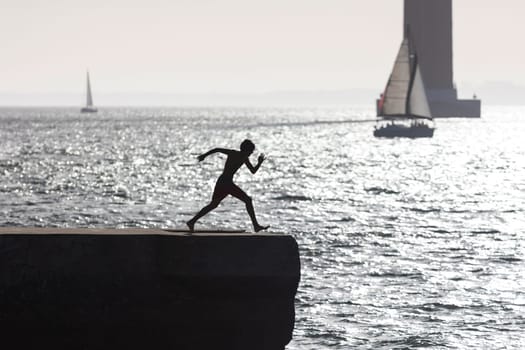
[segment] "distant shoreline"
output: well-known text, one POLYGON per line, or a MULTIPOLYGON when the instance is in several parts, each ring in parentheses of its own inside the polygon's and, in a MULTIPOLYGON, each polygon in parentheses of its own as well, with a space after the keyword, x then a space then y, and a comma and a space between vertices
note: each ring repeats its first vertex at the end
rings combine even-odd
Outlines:
MULTIPOLYGON (((228 93, 215 92, 193 93, 122 92, 110 93, 93 91, 94 105, 101 107, 194 107, 198 106, 221 107, 281 107, 344 106, 369 105, 375 108, 375 101, 381 93, 382 86, 376 89, 366 88, 304 90, 280 90, 264 92, 228 93)), ((525 105, 525 87, 503 82, 488 82, 477 85, 471 84, 461 84, 462 95, 457 96, 461 99, 469 99, 474 94, 481 99, 483 106, 498 105, 525 105)), ((85 104, 83 91, 73 93, 54 92, 48 93, 21 93, 0 91, 0 107, 79 107, 85 104)))

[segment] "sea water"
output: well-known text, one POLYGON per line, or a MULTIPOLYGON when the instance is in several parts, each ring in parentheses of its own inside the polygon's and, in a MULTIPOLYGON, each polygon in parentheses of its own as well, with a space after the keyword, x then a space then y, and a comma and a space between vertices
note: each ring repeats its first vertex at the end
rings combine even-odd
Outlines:
MULTIPOLYGON (((373 123, 361 122, 375 117, 369 106, 319 108, 101 108, 98 114, 80 114, 77 108, 0 108, 0 226, 91 227, 179 227, 209 201, 215 180, 222 170, 224 156, 212 155, 200 164, 195 157, 215 147, 238 148, 241 141, 248 137, 257 145, 252 164, 260 151, 268 157, 256 175, 241 168, 235 182, 253 198, 260 224, 271 224, 271 230, 293 235, 299 242, 303 273, 296 299, 296 325, 293 339, 286 349, 501 349, 525 349, 525 107, 483 107, 483 119, 439 119, 433 139, 379 139, 372 137, 373 123)), ((243 204, 228 197, 219 208, 202 219, 196 227, 219 227, 252 230, 243 204)))

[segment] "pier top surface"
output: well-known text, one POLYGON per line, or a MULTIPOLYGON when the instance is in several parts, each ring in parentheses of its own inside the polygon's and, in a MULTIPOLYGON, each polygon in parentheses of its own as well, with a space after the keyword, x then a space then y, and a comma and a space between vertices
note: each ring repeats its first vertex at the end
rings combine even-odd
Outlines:
POLYGON ((284 234, 272 232, 258 233, 247 232, 242 230, 215 228, 196 230, 192 233, 186 230, 178 228, 167 228, 165 229, 157 228, 72 228, 28 227, 0 227, 0 235, 24 234, 61 235, 59 234, 70 235, 154 235, 177 236, 251 236, 255 237, 260 236, 281 236, 284 234))

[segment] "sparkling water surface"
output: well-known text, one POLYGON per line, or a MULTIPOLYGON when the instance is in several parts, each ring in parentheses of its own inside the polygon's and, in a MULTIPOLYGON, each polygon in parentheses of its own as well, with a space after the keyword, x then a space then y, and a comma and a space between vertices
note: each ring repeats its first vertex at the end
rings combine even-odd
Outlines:
MULTIPOLYGON (((326 108, 171 108, 102 109, 97 115, 79 114, 77 109, 62 108, 0 109, 0 226, 111 227, 180 227, 209 200, 215 180, 222 170, 224 157, 214 154, 199 164, 195 156, 215 147, 237 148, 242 140, 250 137, 257 147, 252 163, 261 151, 268 157, 256 176, 241 168, 235 180, 253 198, 259 222, 272 225, 271 230, 293 235, 300 245, 302 277, 296 300, 296 325, 293 340, 286 349, 525 349, 525 155, 525 107, 485 107, 482 120, 438 120, 433 139, 377 139, 372 136, 373 123, 359 122, 329 123, 325 121, 361 121, 374 118, 374 111, 367 107, 326 108)), ((252 230, 243 204, 230 197, 214 212, 203 218, 196 227, 224 227, 252 230)))

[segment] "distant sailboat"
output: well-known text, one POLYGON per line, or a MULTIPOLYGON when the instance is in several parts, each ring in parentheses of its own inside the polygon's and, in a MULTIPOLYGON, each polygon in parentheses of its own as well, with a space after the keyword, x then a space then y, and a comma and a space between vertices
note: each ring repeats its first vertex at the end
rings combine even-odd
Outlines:
POLYGON ((386 125, 376 126, 374 132, 374 136, 391 138, 396 137, 407 137, 411 138, 432 137, 435 129, 432 125, 428 125, 426 121, 433 121, 423 80, 418 62, 416 53, 411 53, 411 50, 408 38, 405 38, 402 43, 384 93, 382 94, 378 104, 378 123, 387 122, 386 125))
POLYGON ((87 97, 86 106, 81 109, 81 113, 96 113, 98 109, 93 106, 93 101, 92 96, 90 83, 89 72, 87 72, 87 97))

